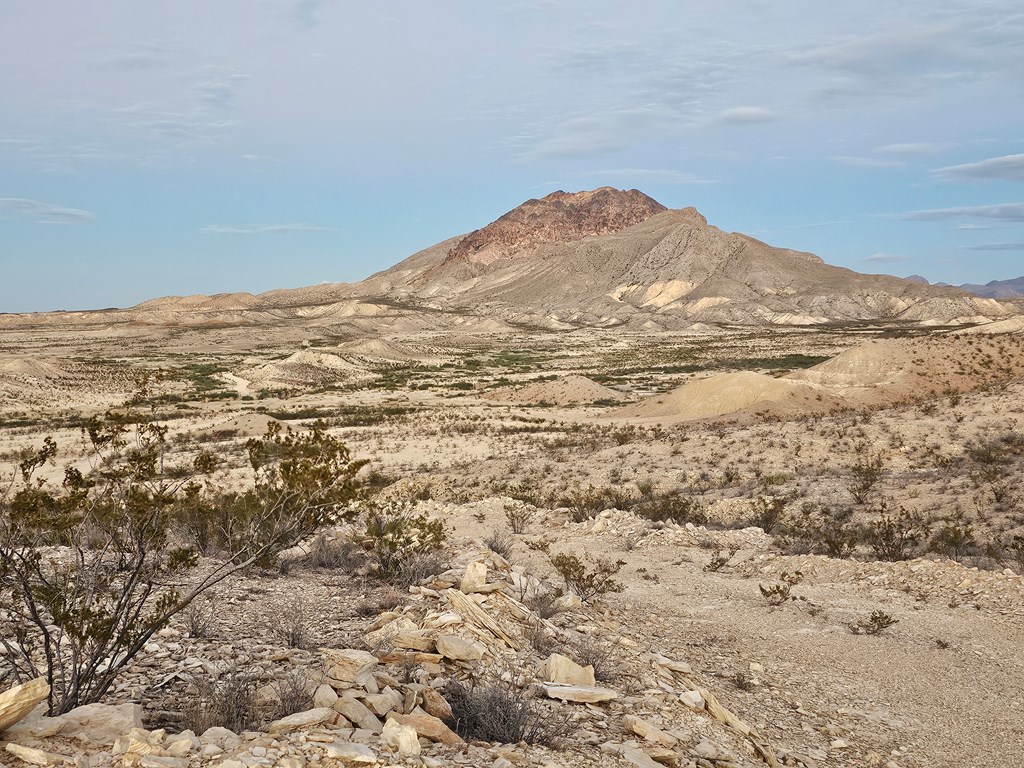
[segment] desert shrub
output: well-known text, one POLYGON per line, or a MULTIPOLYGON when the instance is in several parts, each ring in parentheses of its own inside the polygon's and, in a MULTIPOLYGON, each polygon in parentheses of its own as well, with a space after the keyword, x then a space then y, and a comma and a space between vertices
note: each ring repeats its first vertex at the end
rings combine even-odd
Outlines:
POLYGON ((513 534, 521 534, 525 532, 533 516, 533 510, 521 505, 506 504, 505 509, 506 519, 513 534))
POLYGON ((94 467, 86 473, 70 466, 59 489, 34 479, 34 473, 57 455, 57 445, 48 437, 40 451, 26 454, 19 465, 20 484, 12 483, 0 496, 0 610, 0 642, 20 679, 45 676, 50 684, 49 713, 60 714, 80 705, 100 700, 157 631, 206 591, 231 574, 272 559, 328 521, 348 516, 347 504, 358 492, 355 474, 365 462, 352 461, 344 444, 316 429, 299 435, 272 429, 262 438, 248 441, 252 486, 242 493, 224 494, 209 480, 219 463, 211 454, 202 453, 189 465, 175 465, 165 459, 166 428, 129 409, 89 421, 84 429, 93 449, 94 467), (195 548, 179 546, 175 534, 184 519, 224 507, 225 496, 230 497, 229 531, 223 561, 198 573, 195 548))
POLYGON ((185 625, 186 632, 190 638, 206 638, 210 637, 216 624, 215 620, 217 611, 213 602, 206 594, 195 600, 182 611, 182 618, 185 625))
POLYGON ((248 730, 257 730, 263 719, 257 703, 256 693, 261 681, 261 674, 251 669, 232 668, 216 676, 200 677, 194 681, 194 690, 187 694, 182 705, 182 730, 187 729, 199 734, 212 727, 224 727, 238 733, 248 730))
POLYGON ((354 571, 363 566, 366 561, 365 552, 354 542, 344 538, 328 536, 325 532, 320 532, 314 538, 310 546, 310 552, 303 560, 303 564, 311 568, 336 569, 347 571, 354 571))
POLYGON ((864 634, 875 635, 880 634, 885 630, 899 622, 893 616, 881 610, 875 610, 865 619, 851 624, 850 629, 855 634, 864 634))
POLYGON ((570 649, 570 655, 582 666, 593 666, 596 680, 600 682, 611 682, 615 680, 620 666, 620 659, 613 644, 590 637, 586 637, 571 644, 570 649))
POLYGON ((314 686, 308 676, 301 669, 293 669, 274 682, 273 686, 278 702, 275 717, 280 718, 310 709, 312 704, 314 686))
POLYGON ((375 574, 384 581, 408 586, 418 574, 434 575, 444 568, 426 574, 437 565, 439 559, 435 554, 443 545, 446 538, 442 521, 429 519, 426 515, 414 513, 411 504, 404 502, 393 502, 374 509, 367 517, 365 532, 375 574))
POLYGON ((883 498, 878 507, 878 517, 867 524, 864 535, 867 542, 879 560, 890 561, 906 560, 916 555, 927 537, 930 529, 930 522, 917 512, 909 511, 901 506, 894 514, 889 511, 888 503, 883 498))
POLYGON ((536 622, 529 625, 524 632, 524 637, 529 643, 532 648, 542 657, 546 657, 555 652, 560 652, 563 648, 563 644, 554 633, 545 627, 544 622, 536 622))
POLYGON ((716 547, 713 552, 709 561, 704 567, 704 570, 708 572, 716 572, 721 570, 731 560, 735 553, 733 550, 721 550, 716 547))
POLYGON ((290 602, 276 610, 269 611, 266 617, 274 638, 287 647, 299 649, 309 646, 311 640, 310 635, 310 612, 306 601, 301 598, 295 598, 290 602))
POLYGON ((464 739, 512 744, 522 742, 553 747, 570 732, 569 710, 552 711, 538 701, 530 688, 520 688, 513 683, 487 686, 468 686, 453 681, 446 686, 443 693, 452 710, 450 725, 464 739))
POLYGON ((766 534, 771 534, 784 519, 786 506, 794 497, 790 494, 779 496, 767 493, 769 486, 766 482, 764 486, 765 493, 760 494, 754 499, 752 524, 761 528, 766 534))
POLYGON ((583 522, 593 518, 602 511, 613 508, 626 509, 631 506, 629 498, 612 488, 596 488, 591 485, 585 490, 580 490, 573 494, 559 499, 557 503, 569 510, 569 517, 574 522, 583 522))
POLYGON ((858 455, 857 460, 850 470, 851 478, 849 490, 856 503, 863 504, 867 502, 872 491, 884 475, 884 461, 880 453, 872 454, 868 452, 868 445, 861 443, 856 448, 858 455))
POLYGON ((588 567, 585 562, 573 554, 557 554, 550 558, 551 563, 564 581, 567 588, 578 596, 582 601, 587 602, 599 596, 611 593, 623 592, 624 586, 613 578, 625 563, 621 561, 614 562, 608 559, 597 557, 589 559, 593 567, 588 567))
POLYGON ((522 602, 542 618, 547 619, 559 613, 560 611, 558 600, 565 593, 560 589, 550 589, 545 591, 539 590, 524 598, 522 602))
POLYGON ((759 589, 766 602, 771 606, 778 606, 788 601, 791 597, 791 585, 784 582, 770 585, 759 584, 759 589))
POLYGON ((932 551, 959 562, 966 556, 977 549, 977 545, 972 526, 961 519, 954 519, 938 529, 929 543, 929 549, 932 551))
POLYGON ((498 530, 494 530, 489 536, 484 539, 484 544, 493 552, 508 560, 511 556, 514 543, 514 539, 508 534, 498 530))
POLYGON ((681 525, 692 523, 696 525, 702 525, 707 523, 708 519, 704 505, 699 499, 676 492, 671 492, 657 497, 647 498, 638 503, 632 510, 638 515, 653 522, 671 522, 681 525))
POLYGON ((810 553, 824 555, 833 558, 845 558, 850 556, 857 546, 859 535, 857 530, 851 523, 854 511, 848 507, 833 508, 827 505, 810 502, 803 504, 800 512, 789 516, 783 521, 781 541, 785 550, 794 554, 810 553))

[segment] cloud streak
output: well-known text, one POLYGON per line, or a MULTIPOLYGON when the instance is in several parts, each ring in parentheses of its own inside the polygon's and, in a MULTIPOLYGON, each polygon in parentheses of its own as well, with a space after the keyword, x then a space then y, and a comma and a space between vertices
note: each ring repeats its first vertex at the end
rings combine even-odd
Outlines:
POLYGON ((995 252, 1006 251, 1024 251, 1024 241, 1017 243, 1003 243, 985 244, 965 247, 969 250, 995 252))
POLYGON ((227 226, 212 224, 203 227, 198 231, 209 234, 248 235, 275 234, 283 234, 309 232, 320 232, 333 231, 334 228, 307 224, 290 224, 238 227, 227 226))
POLYGON ((973 218, 990 219, 1013 222, 1024 222, 1024 203, 1009 203, 1003 204, 911 211, 903 214, 899 218, 914 221, 942 221, 963 218, 973 218))
POLYGON ((65 224, 82 223, 94 220, 95 216, 91 212, 79 209, 57 206, 31 199, 23 198, 0 198, 0 219, 6 213, 35 219, 36 223, 49 224, 65 224))
POLYGON ((979 162, 949 166, 935 170, 935 175, 940 178, 950 180, 989 180, 1024 181, 1024 154, 1015 154, 987 159, 979 162))
POLYGON ((897 263, 911 260, 909 256, 882 252, 879 252, 863 258, 862 261, 872 263, 897 263))

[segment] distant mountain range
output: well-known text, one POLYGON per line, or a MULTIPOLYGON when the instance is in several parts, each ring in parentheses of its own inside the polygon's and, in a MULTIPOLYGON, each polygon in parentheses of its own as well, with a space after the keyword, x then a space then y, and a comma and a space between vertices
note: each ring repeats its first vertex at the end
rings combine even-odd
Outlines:
POLYGON ((966 284, 959 286, 960 289, 983 297, 998 299, 1009 299, 1024 298, 1024 276, 1006 280, 994 280, 984 285, 966 284))

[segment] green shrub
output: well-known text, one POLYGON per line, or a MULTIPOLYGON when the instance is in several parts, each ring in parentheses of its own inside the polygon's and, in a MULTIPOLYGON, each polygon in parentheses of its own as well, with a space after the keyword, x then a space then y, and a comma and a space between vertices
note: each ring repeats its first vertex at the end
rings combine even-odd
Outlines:
POLYGON ((865 537, 867 542, 879 560, 890 561, 897 561, 909 559, 917 555, 930 530, 930 522, 918 513, 899 507, 895 514, 889 513, 888 504, 883 498, 878 507, 878 518, 867 524, 865 537))
POLYGON ((429 519, 426 515, 413 513, 411 504, 407 502, 392 502, 374 509, 367 517, 365 533, 376 576, 391 583, 407 582, 413 575, 424 572, 424 565, 435 561, 428 556, 442 548, 446 539, 442 521, 429 519))
POLYGON ((614 562, 600 557, 590 558, 591 568, 582 560, 572 554, 558 554, 551 557, 550 561, 564 581, 567 589, 576 594, 584 603, 604 594, 622 592, 625 588, 614 577, 625 563, 621 561, 614 562))

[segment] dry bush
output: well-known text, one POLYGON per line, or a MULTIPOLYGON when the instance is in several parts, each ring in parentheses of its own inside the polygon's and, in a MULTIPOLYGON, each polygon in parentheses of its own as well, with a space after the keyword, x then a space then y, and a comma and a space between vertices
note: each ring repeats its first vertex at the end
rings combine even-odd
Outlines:
POLYGON ((571 644, 571 654, 581 666, 593 666, 596 680, 600 682, 612 682, 618 677, 621 661, 620 656, 612 644, 592 637, 585 637, 571 644))
MULTIPOLYGON (((511 556, 514 543, 514 539, 508 534, 499 530, 494 530, 489 536, 484 539, 484 544, 493 552, 508 560, 511 556)), ((516 532, 514 528, 512 532, 516 532)))
POLYGON ((359 546, 352 541, 335 537, 329 537, 323 532, 319 532, 313 540, 309 553, 303 560, 303 564, 309 567, 327 569, 338 569, 350 572, 355 571, 366 564, 366 555, 359 546))
POLYGON ((211 636, 216 625, 216 617, 217 611, 212 599, 207 595, 203 595, 192 602, 182 613, 182 617, 187 635, 192 639, 207 638, 211 636))
POLYGON ((311 643, 310 628, 310 612, 307 602, 301 598, 297 598, 276 610, 270 610, 267 615, 267 620, 274 637, 287 647, 299 649, 308 647, 311 643))
POLYGON ((554 747, 573 730, 568 709, 552 710, 538 701, 531 687, 518 687, 514 683, 485 686, 469 686, 453 681, 446 686, 443 692, 453 712, 449 726, 465 739, 510 744, 522 742, 554 747))
POLYGON ((296 713, 306 711, 312 707, 313 693, 315 689, 307 675, 301 669, 293 669, 283 677, 276 680, 273 685, 278 702, 275 718, 280 718, 296 713))
POLYGON ((249 730, 257 730, 261 723, 256 694, 261 678, 260 674, 254 670, 232 668, 218 676, 198 678, 194 683, 196 691, 183 701, 181 726, 183 730, 187 729, 199 734, 212 727, 223 727, 237 733, 249 730))
POLYGON ((506 519, 513 534, 524 534, 534 514, 534 511, 524 506, 506 504, 505 509, 506 519))

